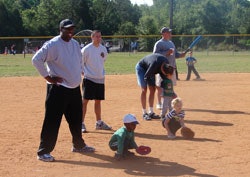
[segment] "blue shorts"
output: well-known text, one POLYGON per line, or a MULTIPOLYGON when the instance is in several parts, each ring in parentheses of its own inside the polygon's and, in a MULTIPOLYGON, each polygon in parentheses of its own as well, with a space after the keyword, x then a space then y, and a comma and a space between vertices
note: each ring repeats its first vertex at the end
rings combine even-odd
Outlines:
POLYGON ((137 82, 140 87, 145 88, 147 87, 147 85, 151 86, 155 86, 155 75, 154 75, 146 80, 144 78, 146 71, 138 64, 140 63, 137 63, 135 68, 137 77, 137 82))

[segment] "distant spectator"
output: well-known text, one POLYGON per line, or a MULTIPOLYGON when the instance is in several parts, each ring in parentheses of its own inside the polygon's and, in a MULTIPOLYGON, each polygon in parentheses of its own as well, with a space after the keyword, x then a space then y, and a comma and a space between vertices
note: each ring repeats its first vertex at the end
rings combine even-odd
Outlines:
POLYGON ((110 48, 113 46, 110 44, 111 43, 107 41, 105 44, 105 46, 107 50, 108 53, 110 53, 110 48))
POLYGON ((81 50, 84 46, 84 44, 82 42, 80 45, 81 50))
POLYGON ((132 50, 135 54, 137 52, 138 48, 138 42, 136 41, 133 42, 132 40, 131 45, 131 52, 132 50))
POLYGON ((5 47, 4 52, 5 55, 9 54, 8 53, 8 49, 9 48, 5 47))
POLYGON ((14 43, 11 47, 11 54, 15 55, 16 54, 15 45, 14 43))

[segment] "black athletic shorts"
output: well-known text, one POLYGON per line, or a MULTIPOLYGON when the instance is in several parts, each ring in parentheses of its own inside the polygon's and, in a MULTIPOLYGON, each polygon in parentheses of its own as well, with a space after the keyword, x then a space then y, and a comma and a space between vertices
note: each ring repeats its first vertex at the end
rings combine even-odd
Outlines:
POLYGON ((84 99, 91 100, 104 100, 105 98, 105 85, 103 84, 96 83, 91 81, 87 79, 83 79, 82 85, 83 97, 84 99))

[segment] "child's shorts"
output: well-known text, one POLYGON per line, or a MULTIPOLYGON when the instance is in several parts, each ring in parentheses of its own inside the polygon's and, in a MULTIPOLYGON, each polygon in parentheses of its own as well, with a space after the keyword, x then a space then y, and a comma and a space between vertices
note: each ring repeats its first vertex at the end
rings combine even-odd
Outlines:
MULTIPOLYGON (((171 118, 168 124, 169 128, 171 132, 171 133, 175 135, 177 131, 181 128, 180 122, 175 120, 173 117, 172 120, 171 118)), ((164 118, 162 121, 162 125, 165 129, 165 125, 164 124, 167 118, 164 118)))

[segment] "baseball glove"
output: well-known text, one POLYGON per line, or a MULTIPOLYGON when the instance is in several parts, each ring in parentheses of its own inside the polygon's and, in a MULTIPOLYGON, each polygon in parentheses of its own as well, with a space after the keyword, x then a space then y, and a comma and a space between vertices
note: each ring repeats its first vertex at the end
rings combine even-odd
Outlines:
POLYGON ((186 139, 190 139, 194 138, 195 132, 194 134, 194 130, 193 132, 190 128, 186 127, 182 127, 184 128, 181 128, 181 135, 186 139))
POLYGON ((139 146, 136 150, 137 153, 141 155, 146 155, 150 153, 151 152, 151 148, 147 146, 139 146))

